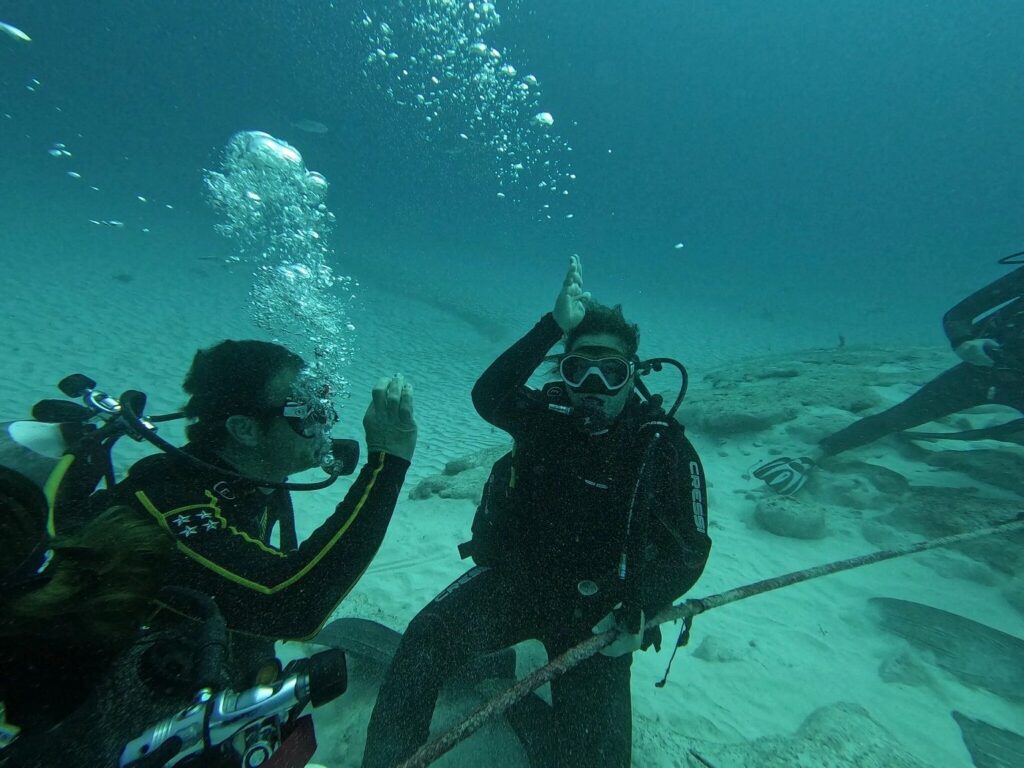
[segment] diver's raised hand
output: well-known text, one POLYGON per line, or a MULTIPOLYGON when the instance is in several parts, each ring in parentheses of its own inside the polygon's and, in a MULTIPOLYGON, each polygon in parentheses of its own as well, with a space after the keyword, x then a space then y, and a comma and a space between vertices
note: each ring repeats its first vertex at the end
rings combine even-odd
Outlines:
POLYGON ((363 419, 368 453, 372 453, 381 451, 411 461, 417 441, 417 426, 414 418, 412 385, 404 381, 404 377, 400 373, 392 377, 381 377, 373 387, 371 402, 363 419))
POLYGON ((583 292, 583 278, 581 261, 576 254, 570 257, 569 267, 562 288, 556 300, 553 312, 554 318, 564 333, 570 333, 582 320, 586 311, 585 301, 590 299, 590 292, 583 292))
POLYGON ((962 342, 954 350, 959 357, 971 365, 989 367, 993 366, 995 361, 991 353, 1001 350, 1001 346, 997 341, 987 338, 979 338, 962 342))

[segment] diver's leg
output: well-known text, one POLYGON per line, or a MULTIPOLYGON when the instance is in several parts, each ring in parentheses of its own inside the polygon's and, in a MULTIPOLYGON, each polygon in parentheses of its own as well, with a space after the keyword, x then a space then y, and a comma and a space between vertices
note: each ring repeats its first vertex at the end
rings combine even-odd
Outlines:
POLYGON ((530 601, 518 594, 512 581, 493 569, 473 568, 444 590, 413 619, 406 631, 380 689, 367 731, 362 768, 390 768, 408 757, 427 740, 434 709, 441 686, 475 656, 514 644, 525 638, 532 622, 530 601))
POLYGON ((862 419, 820 441, 818 454, 815 459, 831 456, 875 441, 887 435, 910 428, 959 411, 989 402, 989 392, 993 384, 992 371, 963 363, 942 373, 904 401, 882 412, 862 419))
POLYGON ((578 768, 628 768, 631 764, 632 715, 631 706, 630 679, 631 653, 613 659, 598 653, 552 682, 552 692, 558 760, 554 765, 578 768))

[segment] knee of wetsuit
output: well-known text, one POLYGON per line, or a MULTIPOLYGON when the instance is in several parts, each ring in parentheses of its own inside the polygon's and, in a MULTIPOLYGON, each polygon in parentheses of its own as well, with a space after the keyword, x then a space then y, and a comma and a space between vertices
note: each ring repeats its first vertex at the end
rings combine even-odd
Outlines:
POLYGON ((446 668, 451 660, 458 655, 459 639, 458 634, 441 617, 429 612, 423 612, 410 623, 404 634, 396 655, 396 663, 399 657, 408 663, 421 664, 438 668, 446 668))
POLYGON ((402 645, 415 641, 418 644, 431 644, 440 641, 447 633, 445 621, 439 616, 428 609, 418 614, 410 623, 403 634, 402 645))

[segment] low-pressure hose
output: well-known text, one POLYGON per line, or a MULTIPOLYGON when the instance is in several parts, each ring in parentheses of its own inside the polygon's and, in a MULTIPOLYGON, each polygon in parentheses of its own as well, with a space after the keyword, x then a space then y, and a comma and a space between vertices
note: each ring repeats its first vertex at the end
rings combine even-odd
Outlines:
POLYGON ((189 454, 165 440, 144 424, 139 413, 140 409, 135 406, 137 402, 145 403, 145 394, 130 390, 122 394, 120 402, 123 415, 126 419, 134 435, 148 442, 164 452, 204 469, 215 471, 221 476, 250 483, 260 487, 298 491, 320 490, 332 485, 337 479, 339 475, 333 474, 323 481, 312 483, 296 483, 269 481, 244 475, 211 464, 189 454))
POLYGON ((624 587, 627 605, 635 609, 641 605, 644 558, 644 552, 646 548, 649 511, 654 501, 653 483, 650 478, 654 464, 653 460, 664 431, 658 427, 645 447, 636 481, 631 496, 622 551, 620 557, 619 578, 624 587))

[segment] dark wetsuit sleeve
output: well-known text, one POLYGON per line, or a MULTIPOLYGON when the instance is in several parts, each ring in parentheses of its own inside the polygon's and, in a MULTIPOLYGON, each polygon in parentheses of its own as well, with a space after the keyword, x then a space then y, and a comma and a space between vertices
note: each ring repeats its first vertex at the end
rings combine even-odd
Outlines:
POLYGON ((551 347, 561 339, 562 333, 552 314, 548 313, 524 336, 498 357, 479 378, 472 390, 472 397, 475 408, 483 419, 514 436, 516 431, 524 426, 520 409, 530 394, 525 385, 532 373, 540 366, 551 347))
POLYGON ((1024 267, 1021 267, 970 295, 946 313, 943 319, 944 330, 954 348, 964 342, 977 337, 976 319, 980 316, 1012 299, 1024 296, 1024 267))
POLYGON ((191 587, 216 596, 231 629, 277 638, 303 638, 315 633, 361 576, 378 549, 389 524, 409 464, 406 460, 375 452, 332 515, 296 549, 289 552, 274 548, 236 528, 221 514, 215 495, 207 491, 205 502, 162 510, 141 490, 136 493, 137 501, 175 537, 178 550, 196 565, 179 577, 191 587), (189 517, 188 527, 180 522, 178 515, 189 517))
POLYGON ((654 509, 648 518, 647 550, 643 572, 640 600, 648 618, 667 607, 696 583, 703 571, 711 548, 711 540, 707 533, 707 497, 705 476, 697 453, 679 428, 671 428, 658 452, 658 467, 654 509))

